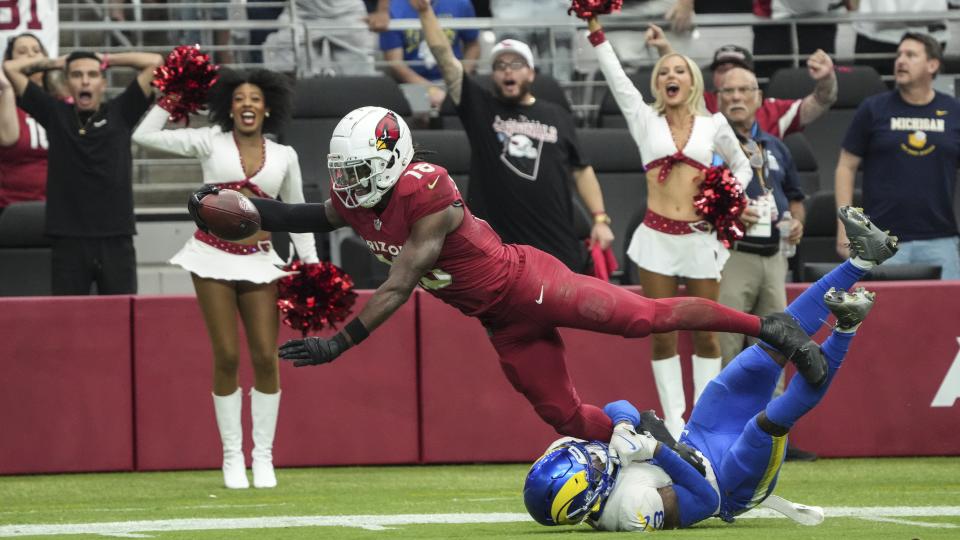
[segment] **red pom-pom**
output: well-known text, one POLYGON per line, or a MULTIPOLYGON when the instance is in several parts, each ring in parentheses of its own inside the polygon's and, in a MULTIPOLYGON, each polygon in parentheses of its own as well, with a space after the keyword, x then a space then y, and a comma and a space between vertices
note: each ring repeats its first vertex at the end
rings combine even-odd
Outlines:
POLYGON ((568 10, 568 14, 572 14, 582 19, 587 20, 595 16, 607 14, 620 11, 622 6, 623 0, 572 0, 572 5, 568 10))
POLYGON ((209 90, 217 80, 218 66, 211 63, 209 55, 200 52, 199 45, 192 46, 177 46, 167 57, 164 65, 157 67, 154 72, 154 79, 151 84, 164 94, 158 101, 158 105, 170 113, 171 121, 189 120, 189 115, 197 112, 205 106, 209 90))
POLYGON ((357 297, 351 277, 338 267, 329 262, 307 263, 296 261, 286 267, 286 271, 295 271, 299 274, 287 276, 279 280, 277 304, 283 316, 283 323, 305 335, 327 328, 335 328, 349 316, 357 297))
POLYGON ((715 166, 704 170, 704 180, 701 184, 699 193, 694 196, 694 205, 698 214, 714 226, 718 238, 728 249, 732 242, 743 238, 745 231, 744 226, 739 218, 748 205, 748 200, 741 186, 726 166, 715 166))

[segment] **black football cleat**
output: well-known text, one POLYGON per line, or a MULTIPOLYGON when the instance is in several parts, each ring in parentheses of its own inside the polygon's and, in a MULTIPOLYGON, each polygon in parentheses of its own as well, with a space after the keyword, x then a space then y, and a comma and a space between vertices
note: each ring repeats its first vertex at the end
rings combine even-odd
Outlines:
POLYGON ((838 216, 844 227, 849 243, 851 257, 858 257, 863 260, 879 264, 892 257, 898 250, 898 238, 880 229, 870 221, 860 208, 845 205, 838 210, 838 216))
POLYGON ((876 294, 865 290, 862 286, 851 292, 830 288, 824 296, 824 302, 837 319, 837 329, 844 331, 854 330, 865 318, 874 305, 876 294))
POLYGON ((762 318, 759 339, 780 351, 794 364, 797 370, 806 381, 814 387, 818 387, 824 383, 828 374, 828 367, 827 362, 820 348, 788 313, 782 312, 762 318))

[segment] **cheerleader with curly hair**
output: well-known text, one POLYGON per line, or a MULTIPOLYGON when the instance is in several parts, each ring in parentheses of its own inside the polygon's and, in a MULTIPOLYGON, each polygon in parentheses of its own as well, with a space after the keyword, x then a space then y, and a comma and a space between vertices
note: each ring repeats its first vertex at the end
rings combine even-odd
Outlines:
MULTIPOLYGON (((254 487, 275 487, 277 482, 272 463, 272 450, 280 397, 277 347, 279 321, 277 305, 277 280, 288 274, 270 242, 270 234, 265 232, 231 243, 200 229, 169 262, 190 271, 213 348, 213 400, 223 448, 223 474, 226 487, 236 489, 249 487, 242 448, 242 395, 238 381, 239 337, 236 322, 238 312, 245 328, 255 382, 250 392, 254 448, 251 455, 254 487)), ((222 69, 209 95, 209 127, 164 130, 169 112, 155 105, 133 134, 133 141, 142 146, 201 160, 204 183, 237 190, 248 196, 276 198, 295 203, 304 203, 301 175, 296 150, 267 139, 265 133, 276 133, 292 108, 292 88, 285 75, 261 69, 244 72, 222 69)), ((302 262, 318 263, 314 238, 312 234, 290 234, 302 262)))

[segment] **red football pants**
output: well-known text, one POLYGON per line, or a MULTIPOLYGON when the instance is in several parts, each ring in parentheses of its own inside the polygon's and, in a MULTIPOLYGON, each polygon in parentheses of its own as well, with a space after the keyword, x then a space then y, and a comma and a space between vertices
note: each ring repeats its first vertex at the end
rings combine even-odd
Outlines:
POLYGON ((566 370, 564 345, 556 328, 567 327, 637 338, 656 333, 680 330, 703 330, 739 333, 757 337, 760 329, 760 319, 702 298, 684 297, 654 300, 592 277, 574 273, 554 257, 528 246, 519 246, 523 261, 519 277, 501 301, 483 317, 492 342, 500 357, 501 368, 514 387, 530 401, 539 416, 555 428, 558 433, 583 439, 608 441, 612 433, 612 423, 599 407, 582 403, 566 370))

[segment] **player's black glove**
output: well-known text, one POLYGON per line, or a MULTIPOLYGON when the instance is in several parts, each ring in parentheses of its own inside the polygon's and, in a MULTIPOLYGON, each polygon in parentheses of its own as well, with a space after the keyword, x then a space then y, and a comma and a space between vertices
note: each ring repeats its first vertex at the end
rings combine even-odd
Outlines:
POLYGON ((281 359, 294 361, 294 367, 323 364, 331 362, 341 354, 349 347, 344 336, 337 333, 331 340, 317 337, 308 337, 296 340, 289 340, 279 348, 279 355, 281 359))
POLYGON ((205 232, 210 232, 206 224, 199 214, 200 202, 205 196, 219 193, 220 188, 214 185, 206 184, 189 196, 188 203, 188 211, 199 229, 205 232))
POLYGON ((663 420, 659 418, 653 410, 647 410, 640 414, 641 420, 638 426, 638 431, 646 431, 652 435, 655 439, 673 450, 683 459, 700 472, 701 475, 706 476, 706 470, 701 457, 695 453, 693 449, 685 444, 677 442, 666 428, 663 420))

